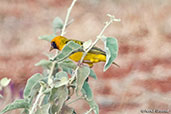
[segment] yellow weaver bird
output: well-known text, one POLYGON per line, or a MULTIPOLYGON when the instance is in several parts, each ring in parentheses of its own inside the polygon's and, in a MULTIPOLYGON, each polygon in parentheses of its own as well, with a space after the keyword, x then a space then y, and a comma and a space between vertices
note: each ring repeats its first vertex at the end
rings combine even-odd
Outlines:
MULTIPOLYGON (((88 67, 93 67, 93 63, 104 62, 106 62, 106 53, 104 51, 97 47, 93 47, 87 54, 84 59, 83 62, 84 63, 88 64, 90 66, 88 67)), ((76 40, 68 39, 62 36, 58 36, 54 38, 51 41, 51 47, 49 51, 54 50, 52 49, 57 49, 61 51, 66 44, 70 41, 72 41, 80 45, 83 45, 84 42, 76 40)), ((78 62, 80 61, 82 56, 84 52, 83 51, 80 51, 76 52, 70 55, 69 58, 74 61, 78 62)), ((114 62, 112 63, 115 64, 116 66, 120 66, 114 62)))

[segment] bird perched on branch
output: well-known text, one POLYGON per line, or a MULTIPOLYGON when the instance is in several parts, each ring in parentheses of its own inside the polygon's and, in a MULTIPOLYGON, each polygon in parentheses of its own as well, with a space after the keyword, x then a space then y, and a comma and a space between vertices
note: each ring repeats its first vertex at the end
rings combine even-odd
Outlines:
MULTIPOLYGON (((97 47, 93 47, 87 54, 83 60, 83 63, 85 63, 89 65, 89 67, 93 67, 93 63, 104 62, 106 62, 106 55, 105 51, 104 51, 101 49, 97 47)), ((72 41, 80 45, 83 45, 84 42, 77 40, 68 39, 62 36, 58 36, 54 38, 51 41, 51 47, 49 51, 54 50, 52 49, 57 49, 61 51, 66 44, 70 41, 72 41)), ((84 52, 83 51, 79 51, 77 52, 76 52, 70 55, 69 58, 74 61, 79 62, 81 60, 81 56, 82 57, 84 52)), ((119 65, 114 62, 112 63, 119 67, 119 65)))

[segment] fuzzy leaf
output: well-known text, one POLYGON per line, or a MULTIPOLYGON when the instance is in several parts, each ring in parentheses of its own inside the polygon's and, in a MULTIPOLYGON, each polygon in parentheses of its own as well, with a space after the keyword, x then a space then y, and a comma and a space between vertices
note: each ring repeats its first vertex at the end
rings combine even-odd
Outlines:
POLYGON ((59 113, 60 112, 63 105, 66 100, 67 100, 68 96, 68 90, 66 86, 61 86, 63 87, 58 88, 57 93, 58 91, 58 99, 57 112, 59 113))
POLYGON ((74 52, 80 49, 81 47, 79 44, 75 43, 72 41, 70 41, 70 42, 66 44, 64 48, 62 49, 61 53, 59 53, 55 59, 56 60, 59 62, 60 61, 61 61, 65 59, 74 52))
POLYGON ((97 79, 96 73, 91 69, 90 68, 90 72, 89 76, 95 79, 97 79))
POLYGON ((44 35, 39 37, 40 40, 45 40, 49 42, 51 42, 51 40, 55 37, 57 36, 54 34, 50 34, 52 35, 44 35))
POLYGON ((16 109, 23 108, 27 108, 25 109, 29 108, 29 103, 27 102, 23 99, 20 99, 16 100, 12 103, 7 105, 0 113, 1 114, 2 114, 9 111, 16 109))
POLYGON ((85 51, 91 46, 92 42, 92 40, 89 40, 83 43, 83 50, 85 51))
POLYGON ((11 79, 9 79, 6 77, 2 78, 0 81, 0 85, 3 87, 5 87, 10 83, 11 79))
POLYGON ((43 98, 42 105, 45 105, 49 103, 50 91, 49 93, 45 93, 44 100, 43 98))
POLYGON ((48 114, 49 108, 50 108, 50 104, 45 104, 47 105, 44 105, 40 107, 38 107, 37 112, 36 110, 35 114, 48 114))
POLYGON ((56 35, 56 31, 57 32, 63 28, 63 20, 61 18, 57 17, 53 20, 52 26, 53 26, 54 35, 55 33, 56 35))
POLYGON ((65 60, 59 63, 59 67, 64 71, 70 74, 71 75, 73 71, 77 66, 74 62, 68 59, 65 60))
POLYGON ((76 91, 78 96, 79 90, 80 92, 82 88, 85 81, 88 77, 90 73, 90 68, 85 66, 84 66, 82 67, 81 67, 78 69, 76 83, 77 81, 77 86, 76 91))
POLYGON ((27 83, 24 90, 24 98, 26 98, 30 96, 32 92, 30 91, 34 91, 32 89, 36 86, 43 77, 41 74, 37 73, 38 74, 35 74, 27 80, 27 83))
POLYGON ((55 105, 50 108, 50 112, 53 112, 51 113, 55 112, 59 113, 60 112, 63 105, 66 100, 67 100, 68 96, 68 90, 66 86, 62 86, 58 88, 53 88, 53 90, 50 97, 49 101, 54 102, 56 102, 57 99, 57 105, 55 105))
POLYGON ((75 69, 77 66, 74 62, 68 59, 65 60, 59 63, 60 64, 58 65, 63 67, 64 65, 64 67, 68 67, 72 69, 75 69))
POLYGON ((106 62, 104 67, 104 71, 106 71, 110 66, 116 57, 117 57, 118 53, 118 43, 116 38, 106 37, 108 38, 103 37, 102 39, 105 45, 106 58, 106 62))
POLYGON ((68 76, 66 72, 62 71, 58 72, 55 76, 54 81, 57 81, 53 83, 55 83, 55 87, 57 88, 61 86, 66 85, 68 82, 68 76))
POLYGON ((39 62, 34 65, 37 66, 41 66, 46 68, 50 68, 52 64, 52 61, 46 60, 40 60, 39 62))
POLYGON ((83 95, 86 95, 86 99, 89 101, 91 101, 93 98, 92 90, 91 89, 88 83, 88 82, 85 81, 83 86, 82 91, 83 95))
POLYGON ((91 101, 87 101, 90 107, 94 109, 93 110, 95 114, 99 114, 99 108, 95 101, 93 100, 89 100, 91 101))

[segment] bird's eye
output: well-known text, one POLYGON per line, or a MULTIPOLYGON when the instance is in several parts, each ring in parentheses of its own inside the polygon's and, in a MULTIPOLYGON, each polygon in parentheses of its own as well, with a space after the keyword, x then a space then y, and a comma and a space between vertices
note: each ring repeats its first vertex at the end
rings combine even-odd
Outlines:
POLYGON ((57 49, 56 43, 54 42, 52 42, 51 45, 52 47, 57 49))

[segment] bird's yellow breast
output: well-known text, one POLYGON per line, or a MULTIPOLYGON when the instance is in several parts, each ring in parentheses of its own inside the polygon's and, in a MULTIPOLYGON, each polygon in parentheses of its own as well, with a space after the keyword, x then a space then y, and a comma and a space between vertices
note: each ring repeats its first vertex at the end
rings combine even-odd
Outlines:
MULTIPOLYGON (((103 61, 104 63, 106 60, 106 56, 104 55, 99 54, 87 53, 87 55, 85 57, 83 62, 88 62, 95 63, 103 61)), ((77 62, 80 61, 83 54, 83 52, 77 52, 73 54, 72 54, 69 58, 77 62)))

